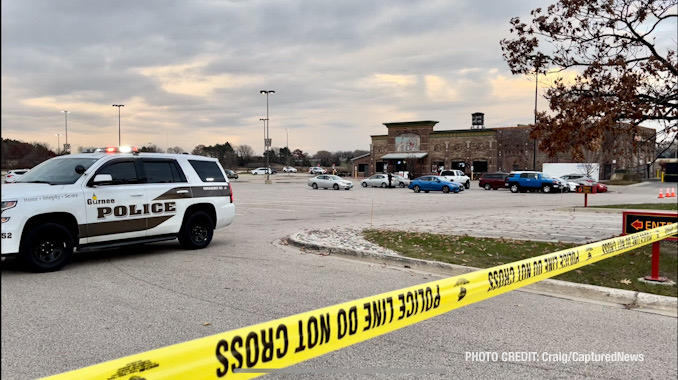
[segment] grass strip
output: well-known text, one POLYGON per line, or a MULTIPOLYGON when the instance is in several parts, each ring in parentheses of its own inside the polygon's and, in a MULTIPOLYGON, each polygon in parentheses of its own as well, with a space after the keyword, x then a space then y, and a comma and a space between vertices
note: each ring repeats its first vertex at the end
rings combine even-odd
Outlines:
MULTIPOLYGON (((363 231, 364 237, 369 241, 397 252, 407 257, 429 260, 479 268, 488 268, 577 246, 569 243, 527 241, 499 238, 483 238, 467 236, 443 235, 426 233, 374 229, 363 231)), ((656 285, 641 282, 637 280, 651 274, 652 245, 648 245, 554 277, 554 279, 668 296, 678 297, 678 289, 677 285, 656 285)), ((676 282, 678 278, 678 261, 675 242, 663 241, 660 245, 660 275, 676 282)))
POLYGON ((613 205, 595 206, 595 208, 603 208, 626 209, 634 209, 639 210, 637 209, 648 210, 657 210, 678 211, 678 203, 652 203, 650 204, 629 204, 613 205))

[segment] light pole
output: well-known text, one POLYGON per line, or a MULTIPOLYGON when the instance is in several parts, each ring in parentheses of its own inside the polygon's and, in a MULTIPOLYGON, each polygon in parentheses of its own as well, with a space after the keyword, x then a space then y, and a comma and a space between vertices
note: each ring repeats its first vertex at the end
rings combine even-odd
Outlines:
MULTIPOLYGON (((61 111, 65 116, 65 145, 68 146, 68 142, 67 125, 67 116, 69 112, 70 111, 64 110, 62 111, 61 111)), ((70 145, 67 149, 70 151, 70 145)))
POLYGON ((60 149, 59 151, 60 139, 60 134, 58 133, 54 135, 57 136, 57 152, 56 152, 58 156, 60 149))
MULTIPOLYGON (((260 90, 260 94, 266 94, 266 101, 267 109, 265 125, 265 145, 266 147, 270 146, 271 140, 270 142, 269 127, 270 122, 269 115, 269 95, 276 92, 273 90, 260 90)), ((267 169, 266 183, 269 184, 271 183, 269 177, 270 171, 270 167, 268 151, 267 149, 267 155, 266 159, 267 169)))
MULTIPOLYGON (((287 155, 286 160, 286 164, 289 168, 290 155, 289 146, 289 128, 286 128, 286 155, 287 155)), ((289 170, 288 173, 289 175, 289 170)))
MULTIPOLYGON (((536 128, 537 122, 537 108, 538 86, 538 79, 539 67, 540 63, 538 57, 535 61, 535 71, 536 75, 535 80, 535 92, 534 115, 534 128, 536 128)), ((537 146, 536 137, 533 141, 533 171, 536 171, 536 162, 537 146)))
POLYGON ((119 111, 119 141, 118 146, 121 146, 121 135, 120 118, 120 108, 125 106, 122 104, 114 104, 111 106, 117 107, 119 111))
POLYGON ((264 138, 264 152, 263 154, 267 157, 268 157, 268 153, 267 136, 266 129, 267 131, 267 119, 265 118, 260 118, 260 121, 263 121, 263 125, 264 129, 263 128, 264 138))

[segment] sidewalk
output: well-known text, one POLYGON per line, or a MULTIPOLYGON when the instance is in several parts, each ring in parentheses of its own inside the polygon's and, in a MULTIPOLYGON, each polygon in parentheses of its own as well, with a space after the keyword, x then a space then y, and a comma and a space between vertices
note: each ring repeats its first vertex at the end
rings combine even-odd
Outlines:
MULTIPOLYGON (((407 268, 430 271, 447 276, 453 276, 478 270, 480 268, 475 268, 405 257, 400 255, 396 252, 364 240, 360 229, 344 228, 346 229, 316 230, 308 230, 289 235, 287 241, 296 246, 314 249, 327 254, 337 254, 355 257, 362 260, 381 263, 387 261, 394 265, 401 265, 407 268)), ((678 316, 678 298, 619 289, 609 288, 550 279, 547 279, 527 286, 518 291, 539 292, 612 303, 629 308, 642 308, 666 311, 673 315, 678 316)))

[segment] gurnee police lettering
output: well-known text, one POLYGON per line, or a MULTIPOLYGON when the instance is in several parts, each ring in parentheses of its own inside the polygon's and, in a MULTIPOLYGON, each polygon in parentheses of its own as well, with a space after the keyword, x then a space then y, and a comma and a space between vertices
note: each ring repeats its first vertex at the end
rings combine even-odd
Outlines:
POLYGON ((176 212, 176 202, 164 202, 160 203, 156 203, 137 205, 123 205, 112 207, 97 207, 97 219, 104 219, 110 216, 119 217, 123 217, 139 215, 160 214, 172 212, 176 212))

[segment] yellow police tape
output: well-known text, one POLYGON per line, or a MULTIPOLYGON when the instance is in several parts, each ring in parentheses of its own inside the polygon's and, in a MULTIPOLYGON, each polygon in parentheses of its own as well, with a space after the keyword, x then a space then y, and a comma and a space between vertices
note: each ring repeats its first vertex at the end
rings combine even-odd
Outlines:
POLYGON ((100 379, 109 380, 137 378, 146 380, 159 379, 246 379, 262 375, 387 333, 450 311, 610 257, 678 234, 678 223, 670 225, 494 267, 315 310, 134 355, 49 377, 46 379, 100 379))

